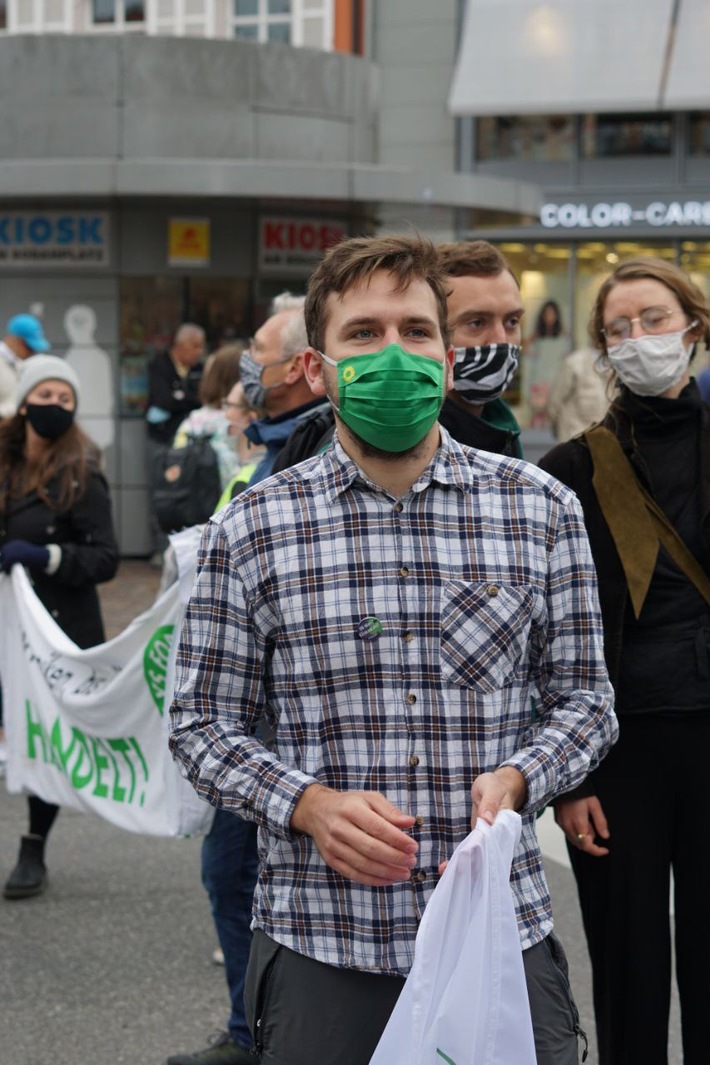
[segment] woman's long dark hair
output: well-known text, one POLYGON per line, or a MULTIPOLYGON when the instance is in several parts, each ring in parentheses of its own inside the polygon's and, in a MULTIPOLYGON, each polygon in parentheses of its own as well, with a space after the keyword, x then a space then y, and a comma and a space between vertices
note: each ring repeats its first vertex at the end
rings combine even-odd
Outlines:
POLYGON ((0 512, 6 510, 10 500, 21 498, 33 492, 49 507, 60 512, 68 510, 85 490, 90 471, 101 468, 100 453, 98 448, 75 423, 46 449, 39 462, 30 464, 25 457, 26 417, 19 413, 0 422, 0 512), (50 495, 48 488, 52 481, 57 489, 50 495))
POLYGON ((559 306, 555 300, 547 300, 543 305, 538 314, 536 322, 535 332, 535 336, 540 338, 555 337, 559 336, 562 331, 562 325, 561 314, 559 306), (546 310, 553 309, 555 316, 554 321, 549 325, 546 320, 546 310))

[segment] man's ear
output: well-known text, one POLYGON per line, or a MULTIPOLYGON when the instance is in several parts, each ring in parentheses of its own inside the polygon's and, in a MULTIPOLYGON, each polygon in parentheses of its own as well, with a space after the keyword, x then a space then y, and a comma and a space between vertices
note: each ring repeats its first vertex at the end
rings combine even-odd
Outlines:
POLYGON ((303 371, 311 390, 315 396, 326 396, 326 391, 322 358, 318 352, 313 347, 309 347, 302 353, 303 367, 303 371))
POLYGON ((298 352, 291 356, 290 363, 288 370, 283 382, 290 385, 295 383, 304 375, 303 352, 298 352))

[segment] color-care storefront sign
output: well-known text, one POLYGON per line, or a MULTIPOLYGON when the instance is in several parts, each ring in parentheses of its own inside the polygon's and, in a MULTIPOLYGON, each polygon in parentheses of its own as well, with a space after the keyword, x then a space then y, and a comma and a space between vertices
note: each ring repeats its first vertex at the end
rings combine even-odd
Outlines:
POLYGON ((710 228, 710 200, 677 200, 669 198, 630 203, 624 200, 609 200, 573 202, 550 202, 543 205, 540 216, 543 227, 552 230, 622 230, 634 227, 650 228, 664 231, 683 228, 710 228))
POLYGON ((108 266, 110 262, 110 214, 106 211, 78 210, 52 211, 0 211, 0 268, 65 267, 87 267, 108 266))
POLYGON ((171 650, 185 610, 176 584, 115 639, 87 650, 79 649, 59 628, 37 598, 22 567, 15 566, 10 576, 0 576, 0 616, 14 621, 0 626, 0 670, 8 747, 7 790, 35 794, 52 803, 94 813, 120 827, 144 834, 179 834, 185 821, 183 807, 190 811, 197 805, 210 812, 179 774, 168 750, 166 716, 171 694, 171 650))

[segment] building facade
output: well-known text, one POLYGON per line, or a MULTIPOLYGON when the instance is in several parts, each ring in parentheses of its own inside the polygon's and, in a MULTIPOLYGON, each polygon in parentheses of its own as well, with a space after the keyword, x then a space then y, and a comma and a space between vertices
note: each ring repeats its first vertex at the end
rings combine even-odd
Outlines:
MULTIPOLYGON (((453 234, 457 212, 474 202, 492 221, 501 210, 511 217, 538 209, 538 188, 521 182, 456 171, 453 123, 442 94, 436 105, 448 129, 440 152, 441 134, 421 133, 431 148, 409 158, 382 150, 384 121, 379 102, 396 64, 375 61, 370 42, 376 23, 367 4, 334 0, 234 0, 227 8, 212 0, 147 0, 139 8, 131 1, 0 0, 0 325, 19 310, 40 314, 54 349, 70 358, 84 379, 82 422, 103 448, 114 497, 121 549, 128 556, 150 551, 144 418, 148 361, 167 347, 180 321, 196 321, 205 328, 210 350, 226 340, 248 338, 267 313, 271 298, 282 290, 300 291, 326 247, 349 235, 416 226, 436 236, 453 234)), ((450 75, 455 46, 454 17, 441 33, 448 50, 431 57, 441 83, 450 75)), ((421 49, 429 26, 420 3, 420 23, 411 42, 421 49)))
MULTIPOLYGON (((451 114, 458 116, 458 160, 463 171, 533 181, 543 190, 540 214, 511 224, 500 218, 492 228, 475 209, 461 212, 457 228, 459 237, 485 237, 499 244, 519 275, 527 312, 527 340, 518 395, 524 425, 534 420, 546 387, 565 353, 589 345, 587 330, 590 309, 601 280, 618 261, 637 256, 656 256, 678 263, 710 297, 710 79, 703 44, 710 22, 710 5, 699 0, 628 0, 621 5, 601 0, 547 0, 545 4, 529 0, 471 0, 460 5, 460 44, 448 99, 451 114), (546 335, 542 313, 557 320, 554 336, 546 335)), ((699 352, 698 365, 708 360, 706 351, 699 352)))

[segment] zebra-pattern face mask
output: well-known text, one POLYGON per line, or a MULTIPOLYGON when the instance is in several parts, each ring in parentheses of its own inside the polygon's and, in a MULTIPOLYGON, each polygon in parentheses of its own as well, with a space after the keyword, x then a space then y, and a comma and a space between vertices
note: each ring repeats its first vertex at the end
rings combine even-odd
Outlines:
POLYGON ((456 348, 453 374, 455 391, 465 400, 473 404, 482 404, 500 397, 508 386, 518 366, 520 350, 520 346, 504 342, 465 348, 456 348))

